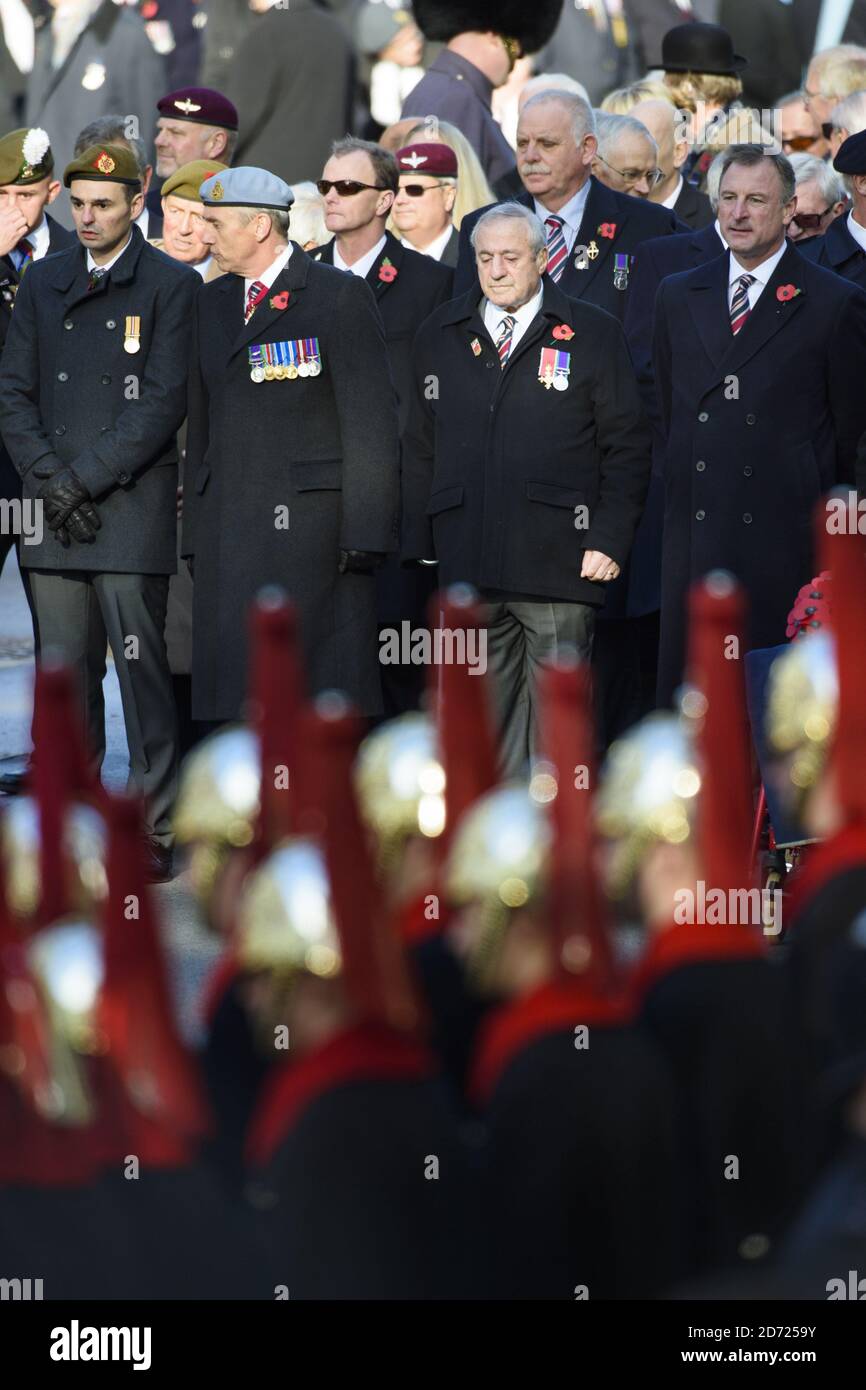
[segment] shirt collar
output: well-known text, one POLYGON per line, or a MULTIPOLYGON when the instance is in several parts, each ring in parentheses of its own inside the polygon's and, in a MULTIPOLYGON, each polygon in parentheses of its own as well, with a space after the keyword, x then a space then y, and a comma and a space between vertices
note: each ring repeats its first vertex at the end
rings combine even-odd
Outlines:
POLYGON ((680 196, 684 183, 682 175, 680 175, 677 183, 672 193, 662 201, 661 205, 672 210, 680 196))
POLYGON ((265 271, 253 277, 246 277, 244 282, 245 302, 251 285, 257 282, 269 289, 288 263, 292 253, 292 245, 290 241, 265 271))
POLYGON ((747 273, 751 275, 765 287, 789 246, 785 239, 777 251, 758 266, 748 271, 738 262, 732 250, 730 257, 729 270, 729 284, 739 279, 742 275, 747 273))
POLYGON ((847 219, 848 229, 851 235, 862 249, 866 252, 866 226, 855 220, 853 210, 848 215, 847 219))
POLYGON ((336 237, 333 248, 333 262, 335 268, 365 278, 386 245, 386 237, 384 233, 374 247, 350 266, 345 263, 340 255, 336 237))
POLYGON ((724 248, 727 249, 727 244, 721 231, 720 223, 717 216, 714 223, 715 230, 724 248))
POLYGON ((205 280, 212 263, 213 259, 212 255, 208 255, 204 260, 194 265, 193 268, 199 274, 203 280, 205 280))
POLYGON ((50 242, 50 230, 44 211, 42 217, 38 225, 26 234, 26 238, 33 248, 33 259, 38 260, 48 253, 50 242))
POLYGON ((401 238, 402 244, 409 249, 430 257, 438 261, 443 253, 452 234, 453 224, 449 223, 444 232, 432 242, 421 253, 407 238, 401 238))
POLYGON ((576 233, 580 227, 590 189, 591 179, 587 178, 582 186, 563 207, 554 213, 549 210, 538 200, 534 198, 534 206, 536 214, 543 223, 547 217, 555 216, 560 218, 576 233))
POLYGON ((509 313, 513 315, 521 329, 527 328, 541 310, 544 290, 541 284, 535 296, 517 309, 510 310, 494 304, 485 298, 483 302, 483 319, 488 332, 495 342, 503 316, 509 313))
POLYGON ((149 209, 145 206, 138 218, 135 219, 135 224, 139 229, 144 239, 148 240, 149 220, 150 216, 149 209))
POLYGON ((131 243, 132 235, 131 231, 126 243, 115 254, 110 261, 99 266, 94 261, 89 249, 86 252, 86 259, 87 269, 90 273, 95 270, 107 271, 115 264, 128 248, 131 243))

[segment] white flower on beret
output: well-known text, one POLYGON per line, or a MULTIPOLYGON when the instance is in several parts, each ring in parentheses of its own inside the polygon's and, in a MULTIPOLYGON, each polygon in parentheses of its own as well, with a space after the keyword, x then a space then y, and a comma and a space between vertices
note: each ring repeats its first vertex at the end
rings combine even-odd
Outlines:
POLYGON ((49 148, 50 141, 47 132, 39 127, 28 130, 22 145, 22 155, 25 163, 35 168, 40 165, 49 148))

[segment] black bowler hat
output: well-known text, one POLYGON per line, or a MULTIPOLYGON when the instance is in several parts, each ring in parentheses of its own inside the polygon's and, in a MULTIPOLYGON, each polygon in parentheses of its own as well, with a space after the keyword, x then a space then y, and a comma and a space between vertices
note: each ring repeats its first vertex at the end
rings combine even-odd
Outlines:
POLYGON ((676 26, 667 32, 662 41, 662 58, 660 63, 652 65, 668 72, 690 72, 717 75, 735 75, 747 64, 747 60, 734 52, 731 36, 723 26, 707 23, 693 22, 676 26))
POLYGON ((840 173, 849 175, 866 173, 866 130, 849 136, 841 145, 833 161, 833 167, 840 173))

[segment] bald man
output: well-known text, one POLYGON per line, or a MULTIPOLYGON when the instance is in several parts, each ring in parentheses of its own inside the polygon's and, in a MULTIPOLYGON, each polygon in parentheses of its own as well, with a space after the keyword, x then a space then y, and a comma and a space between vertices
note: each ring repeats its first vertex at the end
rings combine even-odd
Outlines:
POLYGON ((711 224, 714 218, 709 198, 683 179, 681 169, 688 156, 689 148, 684 125, 679 123, 677 109, 670 103, 660 98, 638 102, 629 114, 646 128, 656 143, 658 166, 664 176, 650 192, 649 200, 673 210, 684 226, 697 230, 711 224))

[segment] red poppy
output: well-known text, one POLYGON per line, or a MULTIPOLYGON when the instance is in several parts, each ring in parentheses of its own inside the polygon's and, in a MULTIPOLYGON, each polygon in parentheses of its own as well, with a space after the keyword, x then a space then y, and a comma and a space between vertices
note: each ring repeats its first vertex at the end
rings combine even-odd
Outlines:
POLYGON ((787 284, 778 287, 776 293, 777 300, 780 302, 785 302, 792 299, 802 291, 792 284, 787 284))
POLYGON ((269 303, 271 309, 281 310, 285 310, 289 304, 289 291, 284 291, 270 298, 269 303))
POLYGON ((396 279, 398 272, 396 267, 392 264, 388 258, 385 258, 379 270, 378 276, 379 280, 387 283, 391 283, 396 279))
POLYGON ((616 232, 616 223, 602 223, 598 229, 598 234, 607 239, 614 239, 616 232))
POLYGON ((552 331, 552 336, 558 340, 570 340, 574 335, 574 330, 565 324, 558 324, 552 331))

